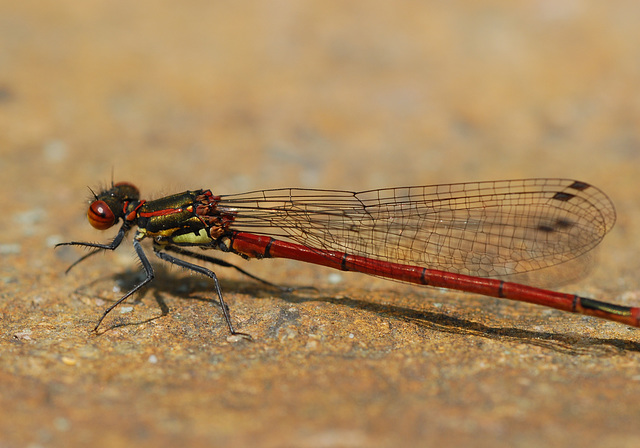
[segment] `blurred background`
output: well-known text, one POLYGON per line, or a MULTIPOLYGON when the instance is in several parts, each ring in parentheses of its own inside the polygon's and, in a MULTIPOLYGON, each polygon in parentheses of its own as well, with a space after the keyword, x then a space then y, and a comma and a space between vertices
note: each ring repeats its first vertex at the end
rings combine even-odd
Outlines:
POLYGON ((595 184, 612 183, 611 166, 622 168, 638 162, 638 96, 633 94, 639 74, 636 2, 551 1, 410 1, 296 2, 279 0, 265 3, 189 1, 178 6, 168 2, 65 1, 48 4, 27 1, 2 5, 0 131, 4 182, 23 185, 24 175, 46 187, 74 188, 114 178, 140 182, 147 192, 181 185, 209 187, 221 191, 288 186, 356 188, 531 176, 586 177, 595 184))

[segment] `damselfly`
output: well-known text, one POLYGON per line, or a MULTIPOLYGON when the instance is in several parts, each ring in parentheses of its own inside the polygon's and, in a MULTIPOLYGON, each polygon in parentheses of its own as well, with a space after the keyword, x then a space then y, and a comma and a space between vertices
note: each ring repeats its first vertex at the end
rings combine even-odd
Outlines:
POLYGON ((88 210, 88 220, 93 227, 104 231, 122 220, 118 233, 109 244, 70 242, 57 245, 85 246, 94 249, 71 266, 102 250, 116 250, 128 231, 136 227, 133 245, 144 270, 146 278, 104 311, 94 330, 98 328, 108 313, 154 278, 154 271, 140 243, 145 238, 152 239, 154 253, 163 260, 211 278, 230 332, 236 335, 216 274, 209 269, 176 257, 170 253, 236 269, 253 278, 257 278, 228 262, 189 250, 189 248, 216 249, 246 258, 285 258, 417 284, 447 288, 531 303, 611 320, 636 327, 640 327, 640 308, 616 305, 574 295, 551 291, 503 280, 512 276, 568 262, 595 247, 615 223, 615 210, 609 198, 598 189, 584 182, 564 179, 527 179, 378 189, 358 192, 293 188, 262 190, 236 195, 215 195, 209 190, 193 190, 149 201, 141 200, 138 189, 130 183, 118 183, 96 195, 88 210))

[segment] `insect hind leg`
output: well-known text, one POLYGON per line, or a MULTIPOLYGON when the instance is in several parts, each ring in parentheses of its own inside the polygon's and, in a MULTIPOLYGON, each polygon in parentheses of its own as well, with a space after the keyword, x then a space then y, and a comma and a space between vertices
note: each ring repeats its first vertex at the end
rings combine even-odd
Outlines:
MULTIPOLYGON (((221 289, 218 278, 214 272, 206 268, 175 257, 162 251, 158 248, 154 246, 154 253, 161 259, 167 262, 198 273, 207 276, 213 280, 215 289, 220 303, 224 318, 231 334, 236 335, 244 336, 251 339, 250 335, 236 331, 232 324, 228 307, 223 298, 221 289)), ((186 255, 190 255, 192 252, 180 249, 176 252, 175 247, 170 246, 172 251, 186 255)), ((195 258, 205 261, 210 261, 205 255, 205 259, 196 256, 195 258)), ((224 266, 224 261, 213 258, 211 259, 219 261, 222 263, 214 263, 224 266)), ((232 267, 236 266, 230 265, 232 267)))

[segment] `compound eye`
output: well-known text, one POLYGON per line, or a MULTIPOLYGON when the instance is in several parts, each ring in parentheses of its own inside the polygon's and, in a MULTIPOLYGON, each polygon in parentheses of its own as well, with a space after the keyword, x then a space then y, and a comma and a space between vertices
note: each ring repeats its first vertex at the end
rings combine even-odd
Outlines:
POLYGON ((113 226, 116 220, 114 213, 108 205, 104 201, 96 200, 90 206, 87 213, 87 217, 90 224, 95 228, 99 230, 105 230, 113 226))

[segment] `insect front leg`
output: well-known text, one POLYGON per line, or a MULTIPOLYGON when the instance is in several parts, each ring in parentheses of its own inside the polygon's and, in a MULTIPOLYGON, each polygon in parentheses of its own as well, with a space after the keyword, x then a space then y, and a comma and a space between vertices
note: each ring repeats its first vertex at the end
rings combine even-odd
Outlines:
POLYGON ((112 251, 119 247, 123 240, 129 228, 126 221, 121 227, 114 239, 110 243, 104 244, 97 243, 79 242, 74 241, 70 242, 56 244, 55 248, 62 246, 79 246, 93 248, 94 249, 77 260, 66 269, 65 274, 66 274, 74 267, 81 262, 93 255, 103 250, 110 250, 112 251))

